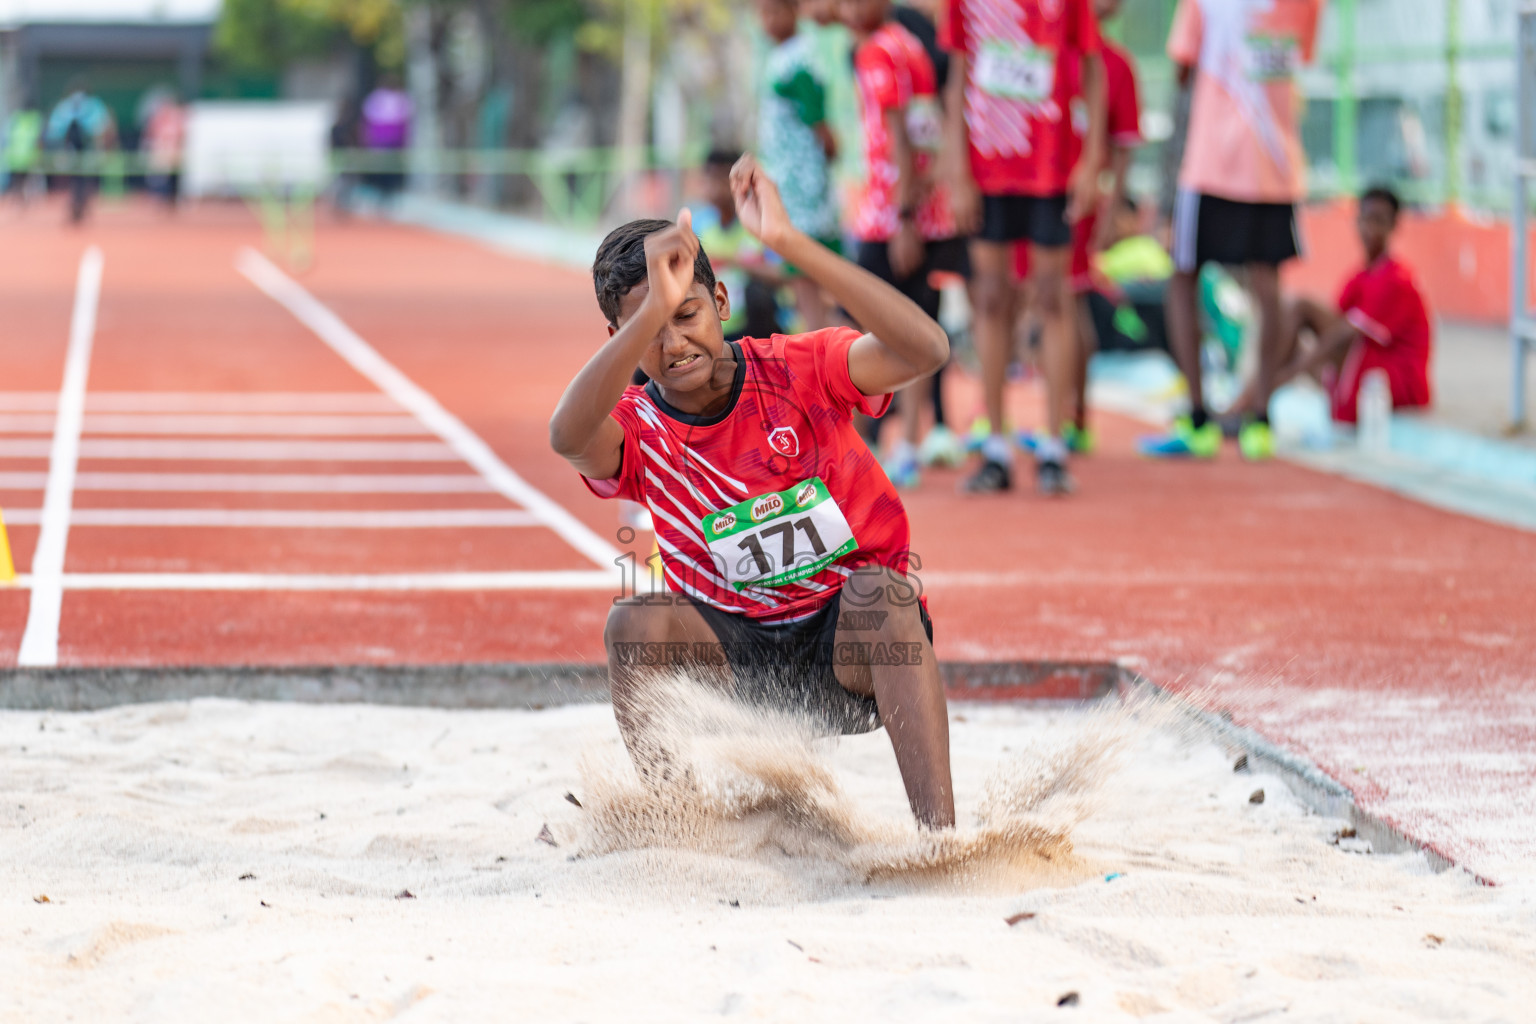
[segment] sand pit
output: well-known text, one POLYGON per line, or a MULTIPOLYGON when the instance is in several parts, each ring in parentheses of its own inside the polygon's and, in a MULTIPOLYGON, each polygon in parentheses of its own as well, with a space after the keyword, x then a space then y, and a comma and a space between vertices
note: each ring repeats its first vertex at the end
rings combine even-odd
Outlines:
POLYGON ((0 711, 0 1019, 23 1020, 686 1020, 717 1016, 781 1020, 1179 1020, 1522 1020, 1536 1000, 1536 870, 1504 889, 1483 889, 1460 871, 1434 875, 1421 857, 1368 855, 1334 840, 1343 823, 1307 815, 1276 777, 1234 773, 1229 753, 1207 740, 1102 711, 953 704, 953 747, 962 831, 947 840, 916 835, 883 732, 800 750, 780 731, 755 750, 702 746, 696 771, 664 800, 633 785, 606 705, 523 712, 255 704, 210 700, 75 714, 0 711))

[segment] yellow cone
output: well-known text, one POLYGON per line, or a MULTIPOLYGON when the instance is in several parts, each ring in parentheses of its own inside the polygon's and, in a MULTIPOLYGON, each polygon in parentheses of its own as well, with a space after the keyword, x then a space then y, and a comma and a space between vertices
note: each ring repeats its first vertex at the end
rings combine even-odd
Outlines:
POLYGON ((4 522, 3 511, 0 511, 0 586, 12 585, 16 584, 16 574, 4 522))

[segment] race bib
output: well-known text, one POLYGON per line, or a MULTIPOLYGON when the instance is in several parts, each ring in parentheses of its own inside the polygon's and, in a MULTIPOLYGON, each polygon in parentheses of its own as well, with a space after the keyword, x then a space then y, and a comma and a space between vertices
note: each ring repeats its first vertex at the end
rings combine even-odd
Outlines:
POLYGON ((906 125, 910 142, 915 150, 936 153, 941 148, 943 140, 941 107, 934 96, 916 96, 907 104, 906 125))
POLYGON ((1247 37, 1245 51, 1247 76, 1254 81, 1266 81, 1287 80, 1295 76, 1300 64, 1300 51, 1296 39, 1289 37, 1275 37, 1254 35, 1247 37))
POLYGON ((1042 103, 1052 95, 1055 81, 1055 54, 1047 49, 990 38, 982 44, 976 57, 974 80, 979 88, 992 95, 1007 99, 1042 103))
POLYGON ((728 583, 738 592, 748 587, 779 587, 816 575, 839 558, 857 549, 850 525, 818 476, 783 491, 764 494, 702 518, 701 525, 716 566, 722 569, 728 583))

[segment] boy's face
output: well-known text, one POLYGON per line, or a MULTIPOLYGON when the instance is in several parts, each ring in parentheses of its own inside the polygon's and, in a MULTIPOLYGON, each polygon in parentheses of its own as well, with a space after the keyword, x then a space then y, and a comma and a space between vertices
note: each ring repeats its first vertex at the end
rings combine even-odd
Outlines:
POLYGON ((757 9, 765 34, 771 39, 778 41, 787 40, 795 34, 797 18, 796 4, 791 0, 757 0, 757 9))
POLYGON ((1094 8, 1097 19, 1101 22, 1112 18, 1119 13, 1121 6, 1121 0, 1094 0, 1094 8))
MULTIPOLYGON (((665 391, 687 393, 710 388, 716 376, 716 369, 725 350, 722 323, 730 317, 729 297, 724 284, 717 281, 713 294, 702 282, 695 281, 670 321, 664 325, 643 352, 638 366, 665 391)), ((637 313, 648 294, 648 282, 642 281, 626 295, 620 307, 618 324, 608 326, 610 335, 637 313)))
POLYGON ((888 16, 889 0, 839 0, 839 16, 850 31, 858 35, 865 35, 878 29, 888 16))
POLYGON ((1357 215, 1357 230, 1361 243, 1369 257, 1374 258, 1384 252, 1389 238, 1396 225, 1396 216, 1390 203, 1379 198, 1369 198, 1360 203, 1357 215))

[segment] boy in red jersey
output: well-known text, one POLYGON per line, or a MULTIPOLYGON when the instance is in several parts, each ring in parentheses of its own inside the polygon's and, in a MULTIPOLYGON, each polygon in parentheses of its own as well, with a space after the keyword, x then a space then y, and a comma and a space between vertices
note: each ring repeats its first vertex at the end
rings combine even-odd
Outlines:
POLYGON ((1044 323, 1043 354, 1048 396, 1047 430, 1036 446, 1037 486, 1046 495, 1071 491, 1062 432, 1070 405, 1076 355, 1075 306, 1069 276, 1071 225, 1095 209, 1104 150, 1103 76, 1099 30, 1089 0, 950 0, 941 39, 953 55, 947 98, 953 171, 952 203, 960 230, 976 233, 971 243, 975 340, 982 363, 984 396, 991 434, 982 445, 983 465, 966 486, 971 492, 996 492, 1011 488, 1012 446, 1004 434, 1004 392, 1013 316, 1012 243, 1029 241, 1035 301, 1044 323), (1081 158, 1074 161, 1070 107, 1080 91, 1088 123, 1081 158), (1075 87, 1070 71, 1075 56, 1081 84, 1075 87))
MULTIPOLYGON (((1301 374, 1313 374, 1330 393, 1333 419, 1348 423, 1356 423, 1358 395, 1364 373, 1375 368, 1387 372, 1394 408, 1429 406, 1431 399, 1429 372, 1431 329, 1426 305, 1410 270, 1391 256, 1387 249, 1400 209, 1400 200, 1389 188, 1377 187, 1365 191, 1358 204, 1357 227, 1366 262, 1342 287, 1336 305, 1302 297, 1289 303, 1283 313, 1275 388, 1301 374)), ((1234 405, 1234 412, 1254 415, 1261 407, 1261 392, 1253 383, 1234 405)))
POLYGON ((805 710, 839 733, 887 726, 914 814, 925 827, 953 826, 946 702, 931 644, 931 623, 907 572, 915 565, 903 503, 852 425, 852 412, 880 415, 895 391, 932 373, 949 355, 944 331, 896 289, 825 248, 789 223, 776 187, 749 156, 731 174, 741 220, 756 237, 828 291, 869 333, 842 328, 725 343, 721 323, 731 311, 683 211, 677 223, 638 220, 613 231, 600 246, 592 273, 600 305, 609 320, 609 339, 568 386, 551 421, 551 445, 579 471, 594 494, 643 502, 653 514, 670 600, 616 602, 605 628, 613 703, 622 734, 638 764, 652 760, 641 724, 648 676, 637 662, 716 663, 743 700, 805 710), (628 383, 637 363, 651 379, 643 389, 628 383))

